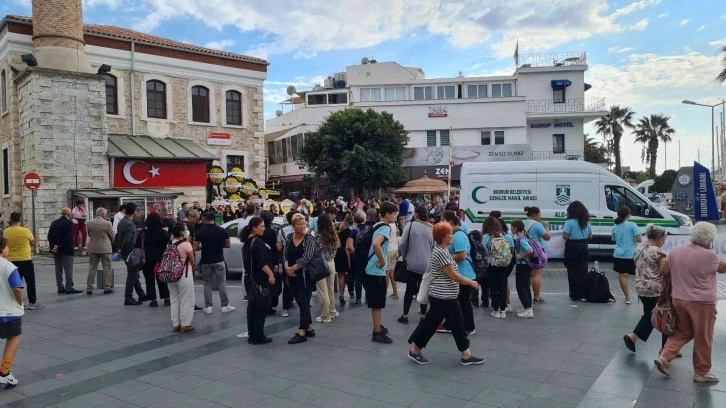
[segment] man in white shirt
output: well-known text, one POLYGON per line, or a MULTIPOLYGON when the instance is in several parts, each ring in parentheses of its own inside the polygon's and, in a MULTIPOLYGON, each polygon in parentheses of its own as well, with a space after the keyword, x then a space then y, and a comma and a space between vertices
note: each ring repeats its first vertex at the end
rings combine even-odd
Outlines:
POLYGON ((118 224, 125 216, 125 213, 122 205, 114 216, 112 229, 114 234, 118 233, 117 232, 118 224))

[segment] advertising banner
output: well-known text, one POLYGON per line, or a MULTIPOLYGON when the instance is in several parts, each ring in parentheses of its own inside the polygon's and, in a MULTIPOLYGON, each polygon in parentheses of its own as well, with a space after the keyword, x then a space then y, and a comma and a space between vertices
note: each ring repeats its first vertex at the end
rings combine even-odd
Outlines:
MULTIPOLYGON (((527 144, 519 145, 498 145, 476 146, 453 146, 452 159, 456 165, 466 162, 487 162, 510 161, 528 161, 532 159, 531 146, 527 144)), ((434 147, 412 148, 407 149, 405 156, 404 165, 408 167, 413 166, 448 166, 449 162, 449 151, 450 147, 442 146, 444 147, 434 147)))
POLYGON ((693 193, 695 208, 694 216, 697 221, 706 221, 719 220, 720 218, 713 186, 709 170, 698 162, 694 162, 694 170, 693 193))

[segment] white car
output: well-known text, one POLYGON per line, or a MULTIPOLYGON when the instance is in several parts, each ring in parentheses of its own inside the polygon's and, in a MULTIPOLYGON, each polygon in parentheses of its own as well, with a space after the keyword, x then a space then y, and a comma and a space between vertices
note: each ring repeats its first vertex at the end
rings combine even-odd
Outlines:
MULTIPOLYGON (((228 277, 232 274, 239 274, 243 273, 242 254, 242 244, 239 238, 239 230, 238 226, 241 219, 236 219, 220 225, 227 231, 230 238, 230 248, 224 248, 224 256, 228 277)), ((284 217, 277 217, 273 220, 273 224, 281 227, 284 222, 284 217)), ((200 252, 196 253, 197 260, 199 260, 200 252)))

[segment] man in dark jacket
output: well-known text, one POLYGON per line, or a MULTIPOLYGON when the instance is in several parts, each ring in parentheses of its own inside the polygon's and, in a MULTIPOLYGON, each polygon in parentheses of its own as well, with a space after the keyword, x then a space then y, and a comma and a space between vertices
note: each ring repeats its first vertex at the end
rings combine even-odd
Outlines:
POLYGON ((129 258, 136 245, 137 235, 137 229, 134 220, 136 214, 137 208, 136 204, 129 202, 124 205, 124 210, 125 216, 119 221, 115 239, 116 243, 116 247, 127 268, 127 275, 125 291, 125 300, 124 305, 140 305, 145 297, 143 290, 140 284, 138 275, 139 271, 137 266, 133 264, 129 258), (139 297, 139 301, 133 298, 133 293, 134 289, 139 297))
POLYGON ((66 207, 62 209, 61 217, 52 222, 47 236, 51 250, 54 255, 55 270, 58 290, 58 294, 73 294, 82 293, 82 291, 74 289, 73 276, 73 260, 74 256, 73 241, 73 223, 70 218, 71 216, 71 209, 66 207), (66 283, 64 287, 63 280, 64 271, 66 283))

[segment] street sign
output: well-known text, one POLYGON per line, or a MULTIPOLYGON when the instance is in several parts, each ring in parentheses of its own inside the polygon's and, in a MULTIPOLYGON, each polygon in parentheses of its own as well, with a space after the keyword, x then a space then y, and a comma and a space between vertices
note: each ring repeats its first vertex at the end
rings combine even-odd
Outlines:
POLYGON ((41 183, 41 179, 39 175, 34 172, 30 172, 25 174, 23 178, 23 182, 26 188, 30 189, 31 190, 36 190, 40 187, 41 183))

